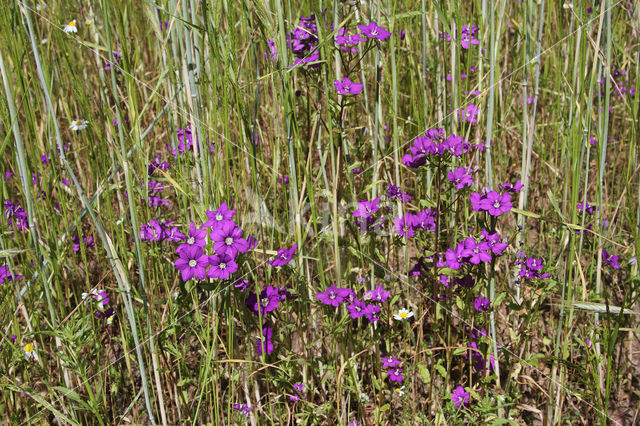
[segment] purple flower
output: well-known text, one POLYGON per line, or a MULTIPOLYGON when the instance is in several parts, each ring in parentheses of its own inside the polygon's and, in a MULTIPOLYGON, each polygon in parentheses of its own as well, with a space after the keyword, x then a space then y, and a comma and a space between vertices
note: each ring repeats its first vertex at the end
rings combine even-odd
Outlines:
POLYGON ((403 369, 401 368, 397 368, 395 369, 391 369, 386 372, 389 376, 390 381, 395 381, 399 383, 402 383, 403 379, 403 369))
POLYGON ((264 52, 265 59, 275 62, 279 59, 279 53, 276 47, 274 40, 270 39, 269 38, 268 42, 270 53, 264 52))
POLYGON ((362 33, 362 35, 370 39, 374 38, 382 41, 386 39, 391 36, 390 32, 384 29, 374 22, 372 22, 367 25, 358 25, 358 27, 362 33))
POLYGON ((271 340, 273 333, 273 328, 264 325, 262 335, 265 339, 259 338, 257 344, 257 349, 258 355, 262 355, 263 353, 268 354, 272 353, 274 348, 273 344, 271 340))
POLYGON ((466 392, 462 386, 458 386, 454 391, 452 394, 451 398, 453 401, 456 408, 460 408, 460 406, 468 404, 470 395, 468 392, 466 392))
POLYGON ((323 292, 319 292, 315 295, 323 304, 332 306, 336 307, 346 298, 353 294, 353 290, 346 288, 338 288, 334 285, 332 285, 323 292))
POLYGON ((214 242, 214 249, 217 254, 228 254, 233 258, 237 257, 238 252, 245 253, 250 250, 250 245, 248 241, 242 237, 242 230, 234 223, 228 220, 218 227, 213 229, 210 236, 212 241, 214 242))
POLYGON ((482 297, 477 297, 474 302, 474 306, 476 311, 481 312, 487 311, 490 307, 490 303, 489 299, 482 297))
POLYGON ((400 235, 404 237, 410 238, 415 235, 413 224, 413 216, 411 213, 407 213, 401 217, 394 217, 394 228, 396 232, 400 235))
POLYGON ((372 304, 368 304, 365 308, 364 313, 367 318, 370 322, 371 323, 375 322, 379 320, 378 314, 380 313, 381 309, 379 305, 372 304))
POLYGON ((177 250, 178 251, 182 250, 186 248, 194 245, 199 246, 203 248, 205 247, 206 243, 205 239, 208 231, 205 229, 197 229, 193 221, 191 220, 189 230, 189 237, 186 238, 186 242, 180 245, 177 250))
POLYGON ((288 263, 292 259, 297 247, 295 243, 290 249, 282 248, 278 249, 277 254, 275 259, 269 261, 267 262, 273 266, 282 266, 288 263))
POLYGON ((466 262, 465 257, 466 259, 467 253, 463 244, 458 244, 454 250, 448 249, 445 254, 446 264, 448 268, 456 270, 459 269, 462 264, 466 262))
POLYGON ((390 183, 388 183, 388 188, 386 192, 386 194, 389 198, 390 199, 400 199, 403 203, 407 203, 408 201, 412 199, 412 197, 400 190, 400 188, 390 183))
POLYGON ((359 94, 363 88, 363 84, 357 83, 353 83, 349 78, 343 77, 342 81, 336 80, 334 81, 334 85, 338 93, 344 95, 354 94, 359 94))
POLYGON ((289 397, 292 402, 296 402, 306 398, 305 396, 301 396, 300 393, 304 392, 304 385, 301 383, 297 383, 293 385, 293 386, 296 391, 297 392, 289 397))
POLYGON ((233 406, 234 409, 243 415, 248 418, 250 413, 253 409, 253 407, 245 404, 242 404, 234 403, 233 406))
POLYGON ((238 267, 235 261, 232 257, 227 254, 222 254, 220 255, 215 255, 209 256, 209 262, 211 266, 208 271, 207 276, 211 278, 225 279, 229 278, 231 274, 235 273, 237 271, 238 267))
POLYGON ((261 291, 259 299, 254 292, 250 292, 245 303, 252 312, 257 315, 259 311, 261 316, 278 308, 281 298, 281 294, 279 288, 271 286, 271 285, 261 291))
POLYGON ((480 202, 481 209, 488 211, 490 215, 494 216, 498 216, 503 213, 510 211, 512 207, 511 201, 511 197, 509 193, 501 194, 495 191, 491 191, 485 196, 487 197, 480 202))
POLYGON ((377 197, 372 201, 360 201, 358 204, 358 209, 351 214, 355 217, 358 217, 364 219, 371 217, 373 214, 379 210, 378 204, 381 198, 377 197))
POLYGON ((607 252, 607 250, 603 248, 603 249, 602 253, 604 262, 609 265, 616 269, 619 269, 620 267, 618 263, 619 257, 618 255, 612 255, 607 252))
POLYGON ((495 254, 499 256, 503 256, 503 251, 507 248, 508 244, 507 242, 500 242, 499 236, 497 232, 490 235, 486 229, 482 229, 481 233, 485 240, 489 245, 493 254, 495 254))
POLYGON ((381 359, 383 362, 383 368, 394 368, 400 365, 401 365, 401 361, 395 358, 390 356, 391 357, 382 357, 381 359))
POLYGON ((489 252, 491 246, 486 242, 481 242, 477 243, 474 238, 470 237, 465 239, 463 243, 465 251, 469 257, 469 262, 476 265, 482 262, 491 262, 491 256, 489 252))
POLYGON ((209 220, 202 225, 205 227, 211 227, 215 229, 222 226, 225 223, 229 222, 233 222, 232 219, 236 212, 236 210, 228 210, 227 205, 224 201, 217 210, 213 211, 206 211, 206 214, 209 220))
POLYGON ((516 193, 522 190, 523 186, 520 180, 518 179, 515 184, 506 183, 498 185, 498 188, 505 192, 514 193, 516 193))
POLYGON ((203 249, 199 246, 194 245, 183 250, 179 253, 180 258, 176 260, 174 264, 175 268, 181 271, 183 281, 187 282, 194 277, 198 279, 205 279, 206 268, 209 264, 209 257, 203 254, 203 249))
POLYGON ((356 319, 361 317, 365 315, 366 311, 367 304, 357 299, 353 299, 352 304, 347 306, 347 310, 349 311, 350 316, 352 319, 356 319))
POLYGON ((384 303, 390 296, 390 291, 385 291, 383 287, 379 284, 376 289, 372 290, 365 291, 363 298, 366 301, 377 303, 384 303))
POLYGON ((592 205, 588 205, 590 204, 586 201, 580 203, 577 205, 577 209, 580 211, 584 211, 583 210, 590 215, 594 213, 596 209, 596 206, 592 205))
POLYGON ((473 186, 473 181, 472 176, 468 173, 468 169, 463 167, 459 167, 454 171, 452 170, 448 172, 447 178, 449 181, 454 183, 457 189, 462 189, 466 186, 473 186))
POLYGON ((460 109, 458 110, 458 114, 461 115, 462 121, 468 122, 471 123, 476 123, 477 121, 478 107, 474 104, 469 104, 464 110, 460 109))

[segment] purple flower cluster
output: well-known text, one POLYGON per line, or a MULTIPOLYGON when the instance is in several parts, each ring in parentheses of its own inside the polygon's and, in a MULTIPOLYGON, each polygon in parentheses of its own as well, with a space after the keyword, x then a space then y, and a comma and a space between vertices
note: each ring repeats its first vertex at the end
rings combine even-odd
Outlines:
POLYGON ((353 320, 362 317, 366 317, 370 323, 378 321, 378 315, 381 310, 380 304, 385 303, 390 296, 390 291, 387 291, 379 284, 376 289, 365 291, 362 297, 362 301, 357 298, 355 293, 352 289, 346 288, 340 288, 332 285, 324 291, 316 293, 316 296, 323 304, 337 307, 342 303, 347 304, 346 308, 353 320))
POLYGON ((424 136, 417 136, 410 147, 410 154, 405 154, 402 159, 402 163, 409 168, 417 168, 426 165, 429 160, 435 156, 453 155, 457 157, 466 153, 472 145, 460 136, 452 134, 448 136, 445 135, 444 129, 430 129, 426 131, 424 136))
POLYGON ((501 256, 508 245, 506 241, 501 241, 497 233, 490 233, 483 229, 482 232, 483 240, 477 241, 474 237, 469 237, 458 243, 455 249, 448 249, 445 255, 445 263, 448 268, 456 270, 465 264, 470 264, 477 265, 483 262, 491 262, 493 255, 501 256))
POLYGON ((544 279, 549 277, 551 273, 543 273, 544 265, 541 259, 529 257, 525 260, 518 260, 514 263, 517 265, 522 265, 519 273, 520 277, 528 279, 532 279, 539 278, 544 279))
POLYGON ((227 279, 238 270, 238 266, 235 260, 239 253, 246 253, 252 248, 252 244, 246 239, 242 237, 243 231, 232 219, 236 210, 228 210, 226 203, 222 203, 216 211, 205 211, 209 220, 204 223, 202 229, 198 229, 192 221, 190 225, 189 237, 185 237, 186 241, 179 246, 176 251, 180 257, 175 261, 174 266, 180 271, 184 282, 194 278, 202 280, 206 277, 218 279, 227 279), (207 228, 212 228, 209 237, 213 245, 214 254, 209 256, 204 251, 206 244, 207 228))
POLYGON ((238 411, 241 414, 248 418, 250 414, 254 407, 244 404, 234 403, 233 406, 234 410, 238 411))
POLYGON ((288 248, 282 248, 278 249, 275 259, 268 261, 269 264, 273 266, 282 266, 288 264, 292 259, 297 247, 295 243, 291 248, 287 249, 288 248))
MULTIPOLYGON (((176 132, 177 138, 177 148, 173 142, 171 145, 165 147, 166 150, 171 152, 174 157, 176 157, 192 149, 194 143, 191 129, 189 125, 183 128, 178 128, 176 132)), ((215 152, 215 143, 211 142, 209 145, 209 152, 215 152)), ((201 146, 197 138, 195 142, 199 151, 201 146)))
POLYGON ((474 211, 487 211, 492 216, 498 217, 503 213, 509 212, 512 208, 510 193, 506 192, 501 194, 495 191, 490 191, 487 193, 472 193, 470 197, 471 204, 474 211))
MULTIPOLYGON (((82 241, 82 245, 83 245, 87 248, 93 247, 95 244, 93 240, 92 236, 87 237, 83 235, 82 241)), ((72 236, 73 247, 73 251, 78 252, 80 249, 80 241, 79 237, 75 236, 73 238, 72 236)))
POLYGON ((594 205, 590 205, 587 201, 585 201, 578 204, 577 203, 577 208, 580 212, 584 210, 587 214, 591 215, 599 208, 594 205))
POLYGON ((388 357, 382 357, 381 359, 383 363, 383 368, 389 368, 386 372, 388 376, 390 381, 394 382, 403 383, 403 368, 400 368, 402 362, 399 360, 391 356, 388 357))
POLYGON ((477 116, 479 111, 478 107, 474 104, 469 104, 463 109, 458 109, 458 114, 463 122, 468 122, 473 124, 477 122, 477 116))
POLYGON ((349 29, 343 27, 338 30, 338 33, 335 39, 335 44, 342 50, 348 52, 358 52, 359 50, 357 47, 359 43, 363 43, 367 41, 367 38, 358 33, 349 35, 349 29))
POLYGON ((7 220, 8 230, 13 232, 14 226, 20 231, 25 230, 29 228, 28 221, 28 215, 22 207, 12 203, 10 200, 5 200, 4 205, 4 215, 7 220))
POLYGON ((407 212, 403 216, 394 218, 394 227, 396 232, 400 235, 404 237, 410 238, 414 236, 416 232, 422 230, 435 231, 435 218, 436 214, 435 210, 426 209, 415 214, 407 212))
POLYGON ((370 39, 376 39, 381 41, 385 40, 391 36, 391 33, 378 25, 376 22, 371 22, 366 25, 358 25, 358 29, 359 28, 363 37, 370 39))
POLYGON ((407 202, 413 198, 409 195, 403 192, 399 187, 392 184, 392 183, 388 182, 388 188, 386 192, 387 197, 390 199, 397 199, 401 200, 401 202, 406 204, 407 202))
MULTIPOLYGON (((479 40, 475 38, 475 34, 478 32, 478 28, 473 24, 469 26, 462 26, 461 32, 460 43, 463 49, 469 49, 471 45, 479 45, 479 40)), ((448 41, 452 41, 452 37, 447 33, 441 34, 441 38, 445 38, 448 41)))
POLYGON ((293 402, 297 402, 303 399, 306 399, 306 396, 300 394, 304 392, 304 385, 301 383, 295 383, 297 384, 293 384, 294 390, 295 388, 295 392, 294 394, 289 396, 289 399, 293 402))
POLYGON ((143 241, 150 241, 157 242, 165 240, 172 242, 178 242, 186 238, 186 236, 180 232, 176 226, 173 226, 174 222, 161 222, 155 219, 151 219, 148 223, 141 225, 140 238, 143 241))
POLYGON ((314 14, 308 17, 300 17, 298 26, 287 37, 288 46, 296 57, 294 62, 289 66, 306 65, 311 64, 310 67, 318 67, 318 64, 312 64, 319 60, 318 37, 318 30, 315 22, 316 18, 314 14))
POLYGON ((275 287, 270 285, 261 291, 259 297, 252 291, 250 291, 245 301, 246 307, 256 315, 264 316, 267 313, 276 310, 279 306, 280 302, 293 297, 289 291, 289 287, 275 287))
POLYGON ((11 274, 8 266, 7 265, 4 265, 0 266, 0 285, 4 283, 5 282, 11 282, 18 279, 23 277, 23 275, 18 275, 14 277, 11 274))
POLYGON ((96 306, 95 314, 97 318, 104 319, 106 320, 107 324, 111 324, 115 316, 115 309, 112 307, 108 307, 110 300, 106 291, 94 288, 87 293, 82 293, 82 298, 86 306, 92 303, 96 306))
POLYGON ((454 183, 457 189, 462 189, 465 187, 469 187, 473 185, 472 170, 467 168, 462 167, 458 167, 454 170, 450 170, 447 176, 447 180, 454 183))

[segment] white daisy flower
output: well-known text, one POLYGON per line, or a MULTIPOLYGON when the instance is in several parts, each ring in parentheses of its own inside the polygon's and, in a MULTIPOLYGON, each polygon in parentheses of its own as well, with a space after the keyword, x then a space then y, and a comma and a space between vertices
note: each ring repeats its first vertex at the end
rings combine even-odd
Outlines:
POLYGON ((401 397, 406 393, 404 392, 405 386, 401 386, 403 387, 397 388, 395 389, 395 393, 397 396, 401 397))
POLYGON ((71 130, 76 131, 82 130, 86 128, 88 124, 88 121, 86 120, 75 120, 71 122, 70 128, 71 130))
POLYGON ((77 26, 76 21, 75 19, 71 21, 64 27, 63 31, 66 33, 77 33, 77 26))
POLYGON ((28 362, 32 357, 36 362, 40 360, 39 359, 34 347, 31 343, 29 343, 24 346, 25 358, 28 362))
POLYGON ((414 316, 414 312, 403 308, 398 311, 398 313, 393 315, 394 319, 397 320, 404 320, 410 318, 414 316))

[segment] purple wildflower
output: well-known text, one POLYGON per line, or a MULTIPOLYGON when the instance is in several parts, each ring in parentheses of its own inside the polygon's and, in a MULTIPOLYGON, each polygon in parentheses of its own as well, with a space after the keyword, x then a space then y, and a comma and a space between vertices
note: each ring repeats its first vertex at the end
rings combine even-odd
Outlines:
POLYGON ((454 391, 452 394, 451 398, 454 403, 455 407, 458 408, 463 405, 467 405, 469 401, 470 394, 464 390, 463 386, 458 386, 454 391))
POLYGON ((489 299, 482 297, 477 297, 474 302, 474 306, 476 311, 481 312, 487 311, 490 307, 490 303, 489 299))
POLYGON ((394 368, 402 364, 399 360, 391 356, 387 357, 382 357, 381 359, 383 363, 383 368, 394 368))
POLYGON ((181 271, 183 281, 187 282, 194 277, 198 279, 205 279, 206 268, 209 264, 209 257, 203 254, 203 250, 202 247, 194 245, 179 252, 180 258, 175 261, 174 264, 175 268, 181 271))
POLYGON ((349 311, 350 316, 352 319, 356 319, 361 317, 365 315, 366 311, 367 304, 357 299, 352 300, 352 304, 347 306, 347 310, 349 311))
POLYGON ((370 39, 377 39, 381 41, 386 39, 391 36, 391 33, 381 27, 375 22, 372 22, 367 25, 358 25, 358 27, 362 33, 362 35, 370 39))
POLYGON ((272 353, 274 348, 273 344, 271 340, 273 333, 273 328, 266 326, 263 327, 262 335, 265 339, 259 338, 257 344, 257 349, 258 355, 262 355, 263 353, 268 354, 272 353))
POLYGON ((358 204, 358 209, 351 214, 355 217, 358 217, 364 219, 371 217, 373 214, 379 210, 378 204, 381 198, 377 197, 371 201, 360 201, 358 204))
POLYGON ((495 191, 490 191, 486 196, 486 198, 480 202, 481 208, 489 212, 490 215, 494 216, 498 216, 503 213, 510 211, 512 207, 511 201, 511 197, 509 193, 501 194, 495 191))
POLYGON ((399 383, 402 383, 403 379, 403 369, 401 368, 397 368, 395 369, 391 369, 386 372, 389 376, 390 381, 395 381, 399 383))
POLYGON ((206 211, 206 214, 209 220, 202 225, 205 227, 211 227, 214 229, 221 227, 224 223, 233 222, 232 219, 236 212, 236 210, 231 210, 227 208, 227 204, 223 201, 217 210, 211 211, 206 211))
POLYGON ((346 288, 338 288, 334 285, 332 285, 323 292, 319 292, 315 295, 323 304, 332 306, 336 307, 346 298, 353 294, 353 290, 346 288))
POLYGON ((191 221, 189 229, 189 237, 187 237, 185 242, 178 247, 177 252, 191 246, 199 246, 203 248, 205 247, 206 243, 205 239, 207 234, 207 229, 197 229, 193 221, 191 221))
POLYGON ((245 253, 250 250, 250 245, 248 241, 242 237, 242 231, 234 222, 225 222, 218 228, 212 229, 210 237, 214 244, 214 249, 217 254, 228 254, 233 258, 237 257, 238 252, 245 253))
POLYGON ((234 259, 230 255, 226 254, 222 254, 220 255, 215 255, 209 256, 209 263, 211 266, 208 271, 207 276, 211 278, 228 279, 231 275, 237 271, 238 267, 234 259))
POLYGON ((469 172, 468 168, 461 167, 457 167, 454 172, 453 170, 448 172, 447 178, 449 181, 454 183, 457 189, 462 189, 466 186, 473 186, 473 179, 469 172))
POLYGON ((607 252, 607 250, 603 248, 603 249, 602 253, 604 262, 609 265, 616 269, 619 269, 620 267, 618 263, 619 257, 618 255, 612 255, 607 252))
POLYGON ((349 78, 345 77, 341 81, 337 80, 334 81, 334 85, 338 93, 343 95, 358 94, 363 90, 363 84, 357 83, 353 83, 349 78))
POLYGON ((290 249, 282 248, 278 249, 277 254, 275 259, 268 261, 269 264, 273 266, 282 266, 290 262, 297 248, 295 243, 290 249))

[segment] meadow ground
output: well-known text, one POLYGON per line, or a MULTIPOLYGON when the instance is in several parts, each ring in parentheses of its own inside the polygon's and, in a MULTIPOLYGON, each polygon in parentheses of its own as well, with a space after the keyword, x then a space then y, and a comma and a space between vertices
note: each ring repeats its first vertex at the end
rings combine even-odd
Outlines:
POLYGON ((640 418, 640 345, 638 334, 640 191, 639 130, 640 4, 630 1, 473 1, 110 0, 0 1, 0 165, 3 215, 0 219, 0 418, 3 424, 307 424, 311 425, 436 424, 639 424, 640 418))

